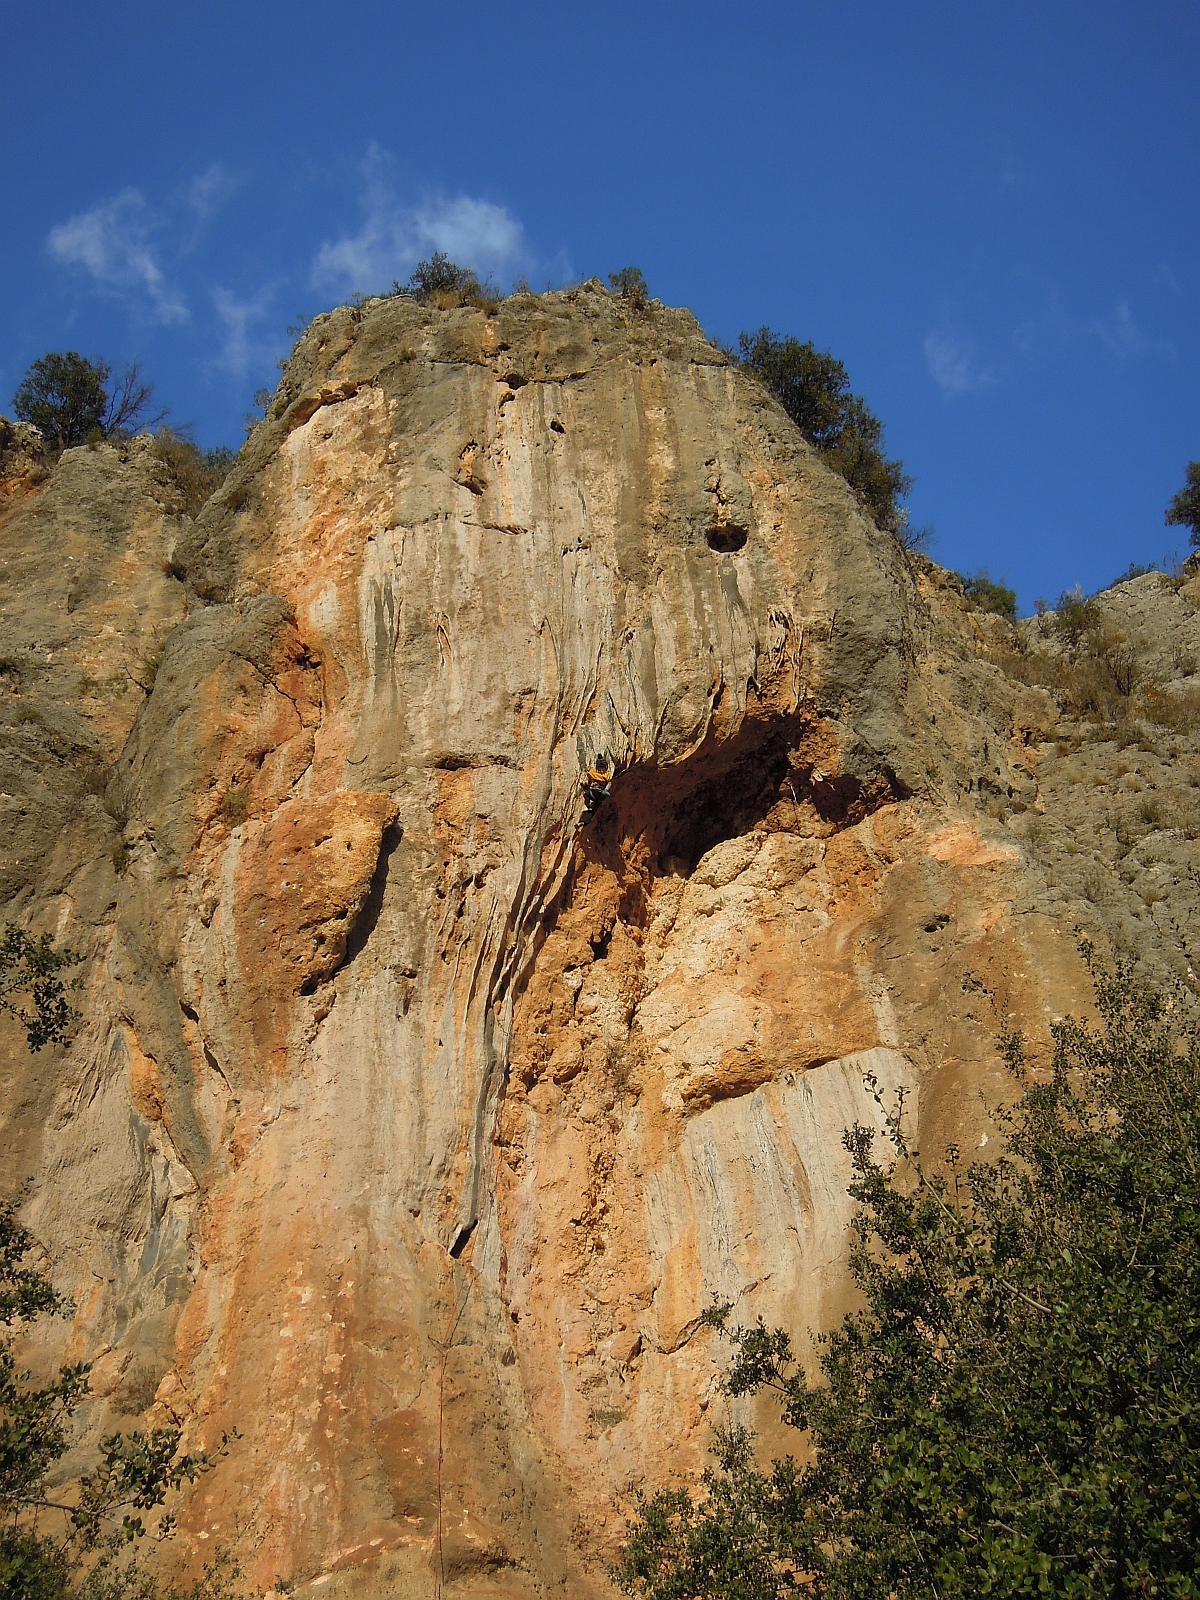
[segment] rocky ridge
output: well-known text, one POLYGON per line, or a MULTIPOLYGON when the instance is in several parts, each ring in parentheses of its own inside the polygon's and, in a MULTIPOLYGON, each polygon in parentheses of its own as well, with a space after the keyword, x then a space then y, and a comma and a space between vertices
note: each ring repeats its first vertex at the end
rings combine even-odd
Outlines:
POLYGON ((282 1578, 324 1593, 601 1594, 629 1486, 700 1466, 720 1399, 721 1354, 698 1319, 714 1295, 791 1326, 827 1324, 844 1307, 845 1125, 880 1115, 862 1080, 905 1091, 924 1148, 987 1146, 989 1106, 1005 1093, 993 1038, 1020 1026, 1039 1057, 1052 1018, 1089 1000, 1076 929, 1195 990, 1199 582, 1147 576, 1108 590, 1070 631, 1051 618, 1013 625, 969 610, 955 578, 882 538, 774 404, 678 310, 634 308, 597 285, 445 311, 397 298, 333 312, 311 324, 228 480, 193 522, 149 441, 71 451, 48 473, 28 437, 0 433, 0 773, 5 914, 87 953, 71 1048, 33 1059, 6 1033, 5 1185, 34 1180, 25 1212, 79 1308, 65 1348, 94 1362, 91 1436, 122 1422, 175 1418, 201 1447, 235 1423, 242 1438, 186 1505, 177 1556, 234 1544, 264 1587, 282 1578), (610 802, 586 821, 579 778, 601 751, 619 767, 610 802))

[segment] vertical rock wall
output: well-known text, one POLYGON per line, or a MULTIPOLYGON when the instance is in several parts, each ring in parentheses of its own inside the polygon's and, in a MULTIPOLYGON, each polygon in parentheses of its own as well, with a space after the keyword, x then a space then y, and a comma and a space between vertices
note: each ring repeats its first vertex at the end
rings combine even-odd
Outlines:
POLYGON ((75 452, 0 523, 16 553, 80 473, 107 470, 146 506, 157 544, 108 649, 151 613, 164 621, 149 691, 131 723, 86 704, 80 739, 108 740, 113 777, 62 822, 71 862, 49 878, 30 854, 9 904, 89 946, 81 1032, 53 1069, 20 1064, 13 1169, 36 1177, 28 1218, 55 1252, 79 1308, 71 1349, 96 1360, 96 1429, 120 1417, 177 1418, 201 1447, 236 1426, 239 1440, 189 1498, 179 1548, 190 1559, 232 1543, 264 1586, 281 1577, 336 1593, 602 1594, 628 1487, 700 1466, 720 1398, 721 1354, 698 1319, 714 1296, 794 1326, 827 1324, 845 1305, 846 1125, 880 1118, 863 1076, 906 1102, 925 1139, 986 1139, 985 1104, 1000 1092, 991 1039, 1004 1022, 1044 1039, 1047 1018, 1086 998, 1072 936, 1017 839, 978 805, 983 782, 1018 799, 1035 787, 1011 728, 1016 689, 945 637, 936 601, 779 412, 679 311, 634 309, 596 286, 442 313, 399 299, 320 317, 301 340, 270 414, 196 524, 172 517, 150 465, 75 452), (618 766, 611 799, 590 822, 581 814, 580 775, 602 751, 618 766))

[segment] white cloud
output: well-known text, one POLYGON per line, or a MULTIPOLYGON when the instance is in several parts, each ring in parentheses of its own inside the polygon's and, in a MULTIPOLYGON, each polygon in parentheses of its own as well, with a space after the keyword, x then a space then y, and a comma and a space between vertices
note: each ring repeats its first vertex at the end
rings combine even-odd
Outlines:
POLYGON ((365 164, 364 222, 358 233, 322 243, 312 267, 313 282, 366 291, 385 287, 394 279, 405 280, 419 258, 439 250, 483 276, 519 263, 523 253, 522 226, 501 206, 468 196, 435 199, 414 207, 401 206, 386 178, 387 158, 373 146, 365 164))
POLYGON ((1147 340, 1135 323, 1127 303, 1120 302, 1111 317, 1093 323, 1089 331, 1104 342, 1119 357, 1135 357, 1145 354, 1149 347, 1147 340))
POLYGON ((1169 360, 1179 359, 1176 346, 1169 340, 1147 334, 1135 320, 1127 302, 1118 302, 1111 316, 1093 322, 1086 331, 1089 336, 1100 339, 1119 360, 1132 360, 1147 356, 1169 360))
POLYGON ((274 294, 274 286, 268 286, 251 299, 241 300, 231 291, 216 286, 211 292, 214 307, 223 330, 222 349, 211 365, 237 378, 243 378, 252 368, 263 368, 270 361, 271 351, 266 341, 255 341, 250 333, 254 325, 265 319, 274 294))
POLYGON ((149 240, 153 222, 141 192, 129 188, 114 198, 51 229, 47 242, 51 256, 64 265, 83 268, 101 287, 121 293, 147 297, 160 320, 169 323, 188 319, 188 309, 179 295, 168 285, 149 240))
POLYGON ((209 220, 240 187, 241 180, 229 173, 220 162, 214 162, 204 172, 197 175, 188 186, 186 192, 186 202, 201 223, 209 220))
POLYGON ((230 173, 220 162, 214 162, 203 172, 196 175, 182 192, 183 204, 192 215, 192 224, 179 246, 180 255, 190 254, 197 247, 210 221, 237 192, 242 187, 243 179, 230 173))
POLYGON ((990 369, 977 367, 974 360, 974 345, 944 331, 933 331, 928 334, 924 342, 924 352, 928 370, 946 396, 956 397, 983 389, 994 380, 990 369))

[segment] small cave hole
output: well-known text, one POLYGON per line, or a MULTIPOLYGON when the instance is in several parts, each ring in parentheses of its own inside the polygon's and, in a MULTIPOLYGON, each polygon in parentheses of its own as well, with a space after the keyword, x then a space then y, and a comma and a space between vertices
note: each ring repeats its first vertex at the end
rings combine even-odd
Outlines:
POLYGON ((706 540, 709 548, 719 553, 731 553, 744 548, 748 537, 747 530, 731 524, 713 526, 706 532, 706 540))
POLYGON ((552 418, 549 424, 551 430, 559 434, 565 434, 565 426, 556 418, 552 418))
POLYGON ((449 1254, 452 1259, 459 1259, 471 1238, 477 1224, 477 1219, 473 1219, 459 1229, 454 1240, 449 1249, 449 1254))

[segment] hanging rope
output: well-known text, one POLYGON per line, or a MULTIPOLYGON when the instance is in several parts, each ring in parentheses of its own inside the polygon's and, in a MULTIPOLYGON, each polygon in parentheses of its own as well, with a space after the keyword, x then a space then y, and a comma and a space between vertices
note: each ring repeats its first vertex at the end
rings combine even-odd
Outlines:
POLYGON ((436 1519, 435 1542, 436 1568, 435 1600, 442 1600, 444 1581, 443 1540, 443 1471, 444 1449, 444 1395, 447 1361, 457 1328, 465 1309, 473 1281, 469 1277, 448 1325, 445 1337, 440 1343, 434 1341, 441 1353, 438 1384, 438 1428, 436 1474, 436 1519))

